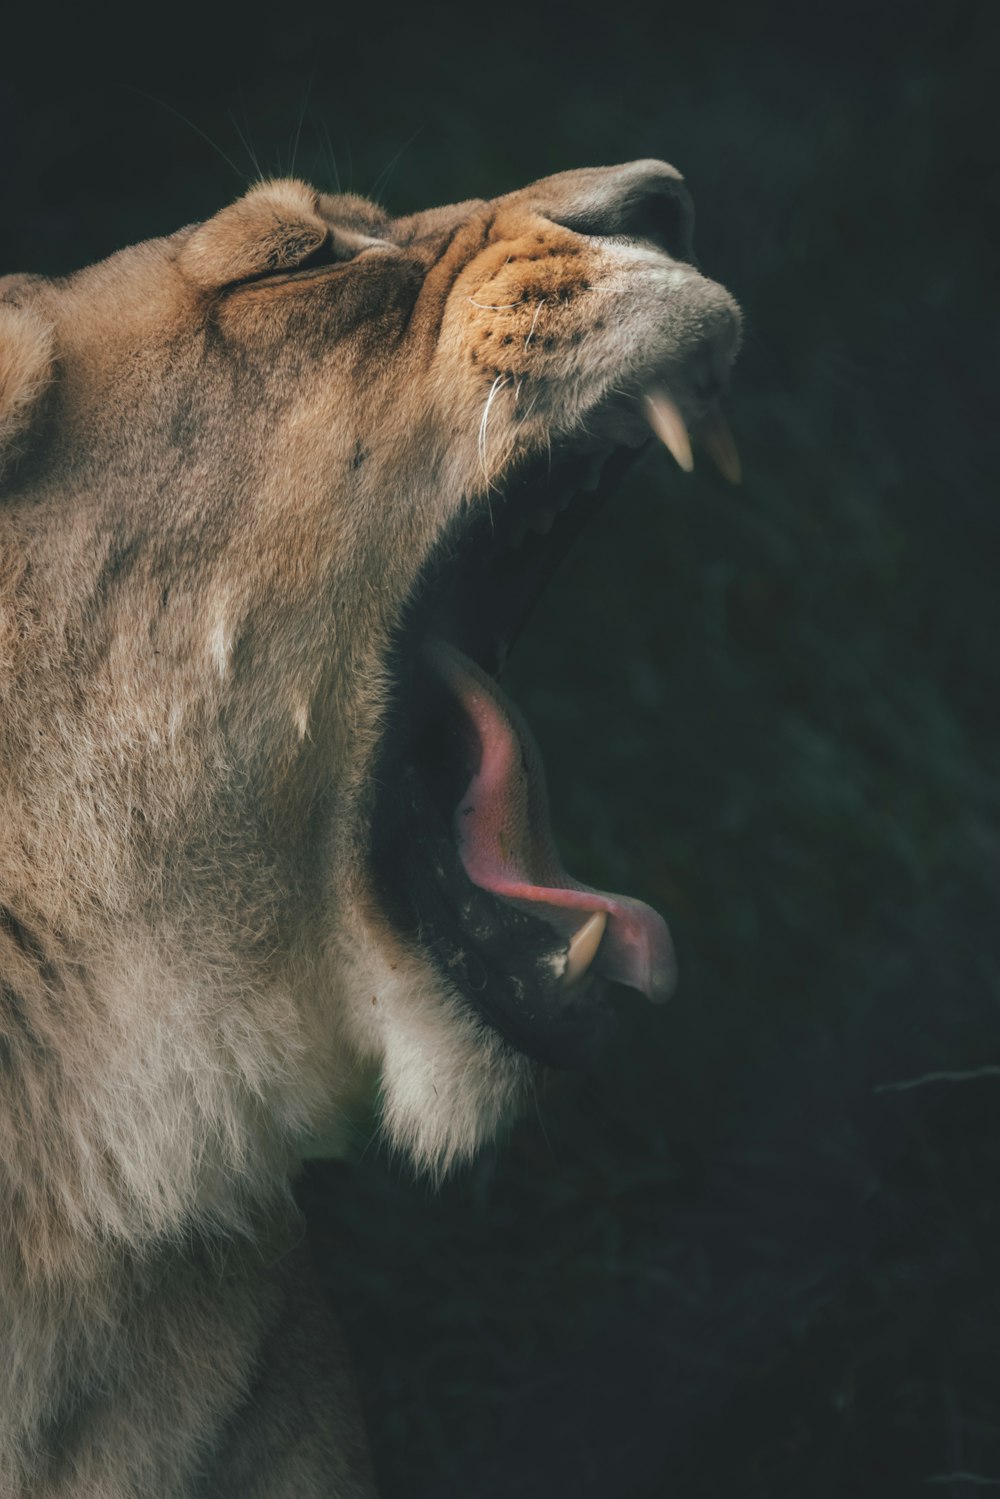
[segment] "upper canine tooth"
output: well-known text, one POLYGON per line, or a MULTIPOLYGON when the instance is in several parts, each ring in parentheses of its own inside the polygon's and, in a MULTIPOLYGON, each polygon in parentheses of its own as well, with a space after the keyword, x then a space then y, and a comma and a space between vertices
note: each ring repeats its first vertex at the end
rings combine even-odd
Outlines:
POLYGON ((742 467, 736 443, 728 423, 721 410, 715 410, 707 416, 698 431, 697 437, 699 444, 710 458, 722 476, 734 485, 740 485, 742 478, 742 467))
POLYGON ((569 987, 579 982, 590 967, 598 951, 607 923, 607 912, 598 910, 592 913, 570 940, 566 965, 563 977, 564 984, 569 987))
POLYGON ((674 400, 663 391, 653 389, 646 393, 644 399, 647 418, 654 433, 662 441, 685 472, 691 472, 694 466, 691 444, 683 418, 674 400))
POLYGON ((555 511, 547 508, 534 511, 527 519, 526 523, 529 528, 539 534, 544 535, 548 534, 551 530, 555 520, 555 511))

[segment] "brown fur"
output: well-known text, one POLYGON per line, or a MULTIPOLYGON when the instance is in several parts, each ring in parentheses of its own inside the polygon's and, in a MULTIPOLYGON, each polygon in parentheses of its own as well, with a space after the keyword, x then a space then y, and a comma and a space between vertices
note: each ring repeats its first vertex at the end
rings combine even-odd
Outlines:
POLYGON ((133 248, 63 281, 0 279, 0 1165, 0 1495, 5 1499, 364 1495, 372 1492, 334 1332, 303 1306, 302 1275, 270 1244, 290 1213, 287 1181, 302 1153, 330 1128, 360 1069, 381 1068, 386 1131, 432 1170, 470 1152, 520 1097, 528 1066, 470 1016, 420 951, 393 936, 369 887, 366 848, 373 762, 385 713, 387 647, 424 559, 453 516, 482 499, 515 459, 584 424, 609 389, 668 359, 692 310, 666 312, 664 257, 560 226, 578 210, 599 213, 609 174, 580 172, 488 204, 475 202, 393 223, 361 199, 323 197, 297 181, 263 184, 204 224, 133 248))

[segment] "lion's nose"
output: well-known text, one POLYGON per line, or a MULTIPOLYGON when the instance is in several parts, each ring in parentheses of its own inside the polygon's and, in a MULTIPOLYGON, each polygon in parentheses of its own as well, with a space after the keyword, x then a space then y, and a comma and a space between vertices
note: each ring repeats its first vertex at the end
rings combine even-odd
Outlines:
POLYGON ((542 180, 527 190, 530 206, 554 222, 582 234, 605 237, 624 236, 654 242, 675 260, 693 261, 694 212, 691 198, 679 172, 667 163, 648 158, 620 166, 569 171, 542 180))

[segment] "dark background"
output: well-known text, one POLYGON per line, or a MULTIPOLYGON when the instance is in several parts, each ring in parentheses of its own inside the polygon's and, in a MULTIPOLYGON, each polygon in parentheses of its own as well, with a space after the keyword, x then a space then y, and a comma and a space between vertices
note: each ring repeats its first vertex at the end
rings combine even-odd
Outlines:
POLYGON ((9 16, 0 57, 0 270, 61 271, 212 212, 258 174, 288 171, 381 197, 398 212, 505 190, 558 169, 662 155, 686 172, 699 210, 699 256, 743 303, 748 333, 728 407, 747 475, 738 491, 701 469, 689 480, 653 451, 574 553, 525 636, 509 678, 543 745, 566 863, 586 880, 646 897, 671 920, 682 984, 663 1012, 625 1001, 621 1036, 590 1078, 551 1077, 511 1137, 437 1192, 361 1133, 355 1162, 312 1167, 302 1188, 324 1274, 350 1328, 385 1499, 758 1499, 937 1494, 963 1499, 1000 1480, 1000 841, 997 778, 997 122, 989 99, 997 63, 997 6, 594 5, 568 9, 496 4, 430 10, 291 6, 273 11, 9 16))

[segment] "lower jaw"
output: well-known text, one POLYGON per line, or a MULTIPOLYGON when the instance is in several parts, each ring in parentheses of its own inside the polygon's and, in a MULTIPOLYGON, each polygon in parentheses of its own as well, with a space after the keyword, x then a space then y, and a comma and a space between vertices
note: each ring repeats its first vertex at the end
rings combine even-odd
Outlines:
POLYGON ((573 1069, 590 1065, 613 1033, 615 1020, 604 983, 593 973, 569 990, 559 978, 566 944, 547 922, 473 884, 466 874, 449 827, 413 762, 400 769, 387 813, 397 831, 377 846, 374 862, 378 900, 395 930, 425 955, 445 990, 458 995, 473 1015, 523 1055, 550 1066, 573 1069))
POLYGON ((472 1013, 519 1052, 545 1064, 569 1069, 590 1065, 608 1041, 616 1024, 609 978, 643 990, 651 999, 664 997, 672 982, 672 954, 664 922, 641 903, 581 886, 564 873, 551 840, 540 762, 529 731, 493 682, 455 649, 429 644, 414 679, 425 707, 422 733, 380 778, 383 790, 374 857, 379 900, 394 927, 433 964, 443 984, 460 995, 472 1013), (502 869, 495 842, 467 837, 477 796, 501 821, 521 789, 532 803, 526 824, 509 829, 508 863, 502 869), (536 762, 522 789, 502 781, 491 790, 482 786, 483 757, 498 750, 521 763, 536 762), (478 684, 489 717, 477 735, 467 699, 478 684), (490 724, 500 715, 517 723, 516 733, 490 724))

